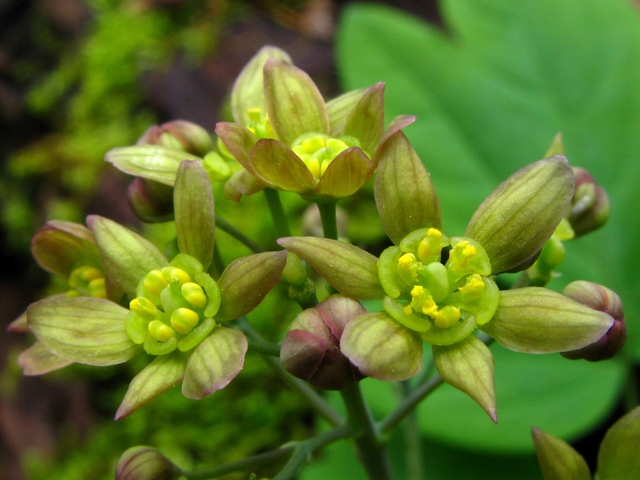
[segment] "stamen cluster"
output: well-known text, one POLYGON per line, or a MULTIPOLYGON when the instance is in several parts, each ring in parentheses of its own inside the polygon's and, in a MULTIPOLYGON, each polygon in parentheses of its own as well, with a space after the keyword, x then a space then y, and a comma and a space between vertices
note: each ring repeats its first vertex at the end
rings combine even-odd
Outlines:
POLYGON ((107 297, 105 275, 103 271, 95 267, 86 265, 75 269, 71 273, 68 282, 71 288, 66 295, 69 298, 84 296, 88 296, 106 299, 107 297))

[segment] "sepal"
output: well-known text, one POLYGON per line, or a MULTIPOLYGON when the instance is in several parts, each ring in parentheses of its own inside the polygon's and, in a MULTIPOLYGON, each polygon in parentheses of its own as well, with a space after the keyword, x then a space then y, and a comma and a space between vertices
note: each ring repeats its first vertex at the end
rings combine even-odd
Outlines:
POLYGON ((116 466, 115 480, 177 480, 182 474, 181 470, 155 449, 145 446, 137 446, 127 449, 121 456, 116 466))
POLYGON ((640 407, 637 407, 617 421, 607 432, 601 444, 598 456, 596 478, 603 480, 613 479, 618 480, 634 480, 640 477, 640 457, 638 453, 638 445, 640 445, 640 407))
POLYGON ((544 480, 590 480, 591 477, 589 469, 583 457, 564 441, 533 426, 532 434, 537 455, 543 474, 544 480))
POLYGON ((203 158, 206 154, 214 149, 214 143, 210 135, 204 128, 194 123, 183 120, 173 120, 160 125, 154 125, 145 132, 136 143, 136 145, 153 145, 165 147, 171 149, 183 151, 203 158))
POLYGON ((21 353, 18 358, 18 363, 23 370, 25 376, 35 376, 44 374, 70 365, 72 362, 57 356, 48 351, 41 342, 37 342, 26 350, 21 353))

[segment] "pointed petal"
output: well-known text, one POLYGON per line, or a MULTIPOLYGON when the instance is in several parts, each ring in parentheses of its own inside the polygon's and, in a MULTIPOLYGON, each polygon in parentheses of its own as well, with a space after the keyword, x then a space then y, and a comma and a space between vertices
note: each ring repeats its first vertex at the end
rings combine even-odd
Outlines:
POLYGON ((405 380, 417 374, 421 367, 423 358, 422 341, 417 333, 410 330, 390 318, 386 312, 375 312, 360 316, 350 321, 345 327, 340 344, 341 351, 363 374, 380 380, 389 381, 405 380))
POLYGON ((149 364, 131 381, 124 398, 119 407, 115 415, 115 420, 119 420, 127 416, 145 404, 176 385, 181 382, 184 377, 187 363, 187 356, 181 352, 175 351, 169 354, 158 356, 149 364))
POLYGON ((219 122, 216 126, 216 133, 229 152, 243 167, 253 175, 255 175, 249 161, 249 153, 258 140, 257 136, 245 127, 237 123, 219 122))
POLYGON ((215 227, 214 200, 211 182, 200 162, 183 161, 178 169, 174 191, 174 205, 177 239, 180 252, 190 255, 200 261, 205 271, 209 268, 213 256, 215 227))
POLYGON ((640 445, 640 407, 637 407, 617 421, 607 432, 601 444, 598 456, 597 478, 604 480, 608 479, 623 480, 634 480, 640 477, 640 457, 638 453, 638 445, 640 445))
POLYGON ((85 226, 70 222, 50 221, 36 233, 31 242, 31 252, 40 266, 49 272, 66 280, 74 269, 87 265, 102 269, 102 265, 98 249, 92 234, 85 226))
POLYGON ((484 332, 493 337, 502 345, 511 350, 528 353, 552 353, 573 350, 586 346, 598 340, 606 333, 613 323, 613 318, 605 313, 593 310, 556 292, 541 287, 528 287, 500 292, 500 301, 497 311, 491 320, 480 327, 484 332))
POLYGON ((20 333, 28 333, 30 332, 27 321, 26 311, 25 311, 8 325, 6 330, 9 332, 20 333))
POLYGON ((241 169, 233 174, 225 184, 224 190, 224 194, 227 199, 237 202, 239 202, 243 195, 248 196, 252 195, 263 190, 266 186, 249 173, 246 169, 241 169))
POLYGON ((328 348, 327 344, 324 339, 308 331, 295 329, 289 331, 282 342, 280 353, 280 358, 282 365, 291 375, 304 380, 309 380, 317 371, 324 358, 328 348))
POLYGON ((34 376, 44 374, 62 368, 71 364, 72 362, 57 356, 48 351, 41 342, 37 342, 26 350, 21 353, 18 358, 18 363, 24 371, 24 375, 29 376, 34 376))
POLYGON ((551 236, 566 213, 574 191, 574 174, 565 157, 555 156, 531 164, 519 170, 497 187, 475 212, 464 235, 473 238, 483 246, 490 258, 493 274, 501 273, 521 264, 539 251, 551 236))
POLYGON ((260 139, 250 153, 250 165, 257 178, 270 187, 301 194, 315 193, 316 184, 311 172, 297 155, 289 148, 279 141, 271 139, 260 139))
POLYGON ((231 106, 232 114, 236 122, 244 125, 248 124, 250 120, 247 111, 249 109, 258 108, 264 111, 266 110, 264 95, 263 76, 264 65, 269 58, 280 59, 289 65, 293 62, 286 52, 276 47, 267 45, 261 48, 257 53, 245 66, 240 73, 235 82, 231 94, 231 106))
POLYGON ((378 277, 377 261, 376 257, 355 246, 339 241, 315 237, 288 237, 279 239, 278 243, 286 249, 295 253, 314 267, 326 281, 344 295, 358 299, 381 299, 385 294, 378 277))
POLYGON ((382 135, 377 145, 373 152, 371 152, 374 157, 373 159, 374 163, 374 169, 377 168, 378 162, 375 154, 377 150, 381 148, 390 137, 403 128, 411 124, 415 121, 417 117, 413 115, 399 115, 392 120, 387 128, 382 135))
POLYGON ((336 157, 327 168, 325 172, 322 176, 317 187, 316 194, 335 199, 339 199, 352 195, 368 182, 373 174, 373 168, 372 163, 359 147, 353 147, 346 150, 336 157))
MULTIPOLYGON (((532 434, 537 455, 543 474, 544 480, 590 480, 591 477, 589 469, 583 457, 577 452, 566 442, 535 427, 532 427, 532 434)), ((605 478, 619 478, 617 477, 602 477, 605 478)))
POLYGON ((264 72, 264 79, 265 97, 269 118, 273 129, 279 139, 289 147, 302 134, 313 132, 324 134, 329 134, 330 130, 328 113, 323 99, 315 84, 306 73, 282 60, 270 59, 265 63, 264 72))
POLYGON ((157 247, 139 235, 111 220, 95 215, 89 215, 87 219, 87 224, 95 236, 103 261, 106 272, 116 285, 130 295, 135 296, 137 287, 141 279, 153 270, 162 268, 168 264, 167 260, 157 247))
POLYGON ((99 366, 111 365, 125 362, 140 351, 140 347, 132 342, 125 330, 125 319, 129 311, 110 301, 92 297, 80 297, 76 298, 48 298, 32 304, 27 311, 29 325, 32 331, 45 348, 55 355, 70 361, 99 366))
POLYGON ((331 332, 337 339, 341 338, 345 325, 353 319, 363 314, 368 313, 365 307, 361 305, 358 301, 346 296, 334 294, 318 304, 316 307, 317 312, 321 315, 324 322, 331 332))
POLYGON ((201 399, 226 386, 242 369, 248 344, 245 335, 241 332, 234 329, 218 326, 195 350, 188 360, 186 374, 183 382, 182 391, 186 398, 201 399))
POLYGON ((494 359, 488 347, 474 336, 470 335, 465 339, 455 344, 447 346, 433 346, 433 352, 435 364, 439 373, 446 382, 470 396, 483 408, 495 423, 497 422, 496 400, 494 382, 494 359))
POLYGON ((179 165, 182 160, 202 160, 196 156, 183 151, 170 149, 165 147, 145 145, 147 146, 134 146, 114 148, 105 154, 105 160, 111 163, 117 168, 123 172, 134 176, 141 177, 168 185, 173 186, 175 179, 175 175, 179 165))
POLYGON ((352 136, 358 139, 363 149, 372 154, 378 142, 382 136, 384 128, 384 89, 385 85, 382 81, 368 89, 368 90, 355 107, 350 113, 346 121, 344 131, 344 135, 352 136))
POLYGON ((429 175, 413 148, 404 134, 398 130, 377 152, 376 157, 379 162, 377 175, 375 183, 375 197, 378 210, 385 231, 394 244, 398 245, 405 236, 414 231, 423 228, 441 228, 441 215, 439 201, 429 175))
POLYGON ((238 318, 252 311, 278 282, 286 263, 286 251, 268 252, 252 255, 238 259, 227 266, 219 280, 221 295, 221 305, 216 317, 217 322, 238 318))
POLYGON ((347 118, 356 105, 369 89, 363 88, 365 89, 354 90, 346 93, 326 103, 326 106, 331 127, 330 136, 335 137, 343 136, 345 125, 347 118))

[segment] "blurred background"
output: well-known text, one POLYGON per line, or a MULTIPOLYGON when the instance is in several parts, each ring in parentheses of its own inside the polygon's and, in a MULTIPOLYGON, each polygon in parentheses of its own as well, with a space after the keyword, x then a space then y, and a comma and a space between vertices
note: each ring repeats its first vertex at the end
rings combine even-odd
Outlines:
MULTIPOLYGON (((385 80, 387 121, 398 113, 418 114, 419 120, 406 131, 431 174, 440 195, 446 232, 462 232, 475 208, 497 184, 520 167, 542 157, 555 134, 562 131, 569 162, 589 169, 612 197, 612 221, 603 231, 568 244, 569 258, 553 288, 579 278, 600 282, 621 294, 627 316, 629 344, 618 360, 596 365, 549 356, 537 359, 495 348, 500 423, 496 428, 470 399, 445 386, 419 412, 426 478, 496 479, 521 478, 541 479, 528 431, 533 424, 572 442, 594 468, 598 445, 608 425, 638 402, 638 364, 640 357, 638 246, 640 239, 637 191, 640 183, 640 23, 638 5, 628 0, 547 0, 533 6, 502 0, 354 2, 327 0, 0 0, 0 323, 4 328, 32 302, 62 288, 31 259, 30 238, 50 218, 82 222, 86 214, 100 214, 135 228, 143 228, 127 206, 126 189, 131 180, 102 160, 112 147, 132 145, 150 125, 176 119, 190 120, 213 132, 216 122, 229 119, 228 97, 233 81, 246 62, 265 44, 280 46, 316 81, 325 98, 385 80)), ((187 468, 233 461, 310 435, 319 428, 303 399, 273 378, 258 356, 249 355, 244 371, 229 387, 198 403, 184 399, 175 388, 118 424, 111 420, 131 378, 146 360, 100 369, 74 365, 42 377, 24 377, 15 359, 33 341, 27 334, 1 334, 0 339, 0 479, 110 479, 119 455, 131 445, 149 444, 187 468)), ((386 242, 367 191, 346 203, 352 212, 348 237, 375 252, 386 242)), ((337 444, 301 474, 301 478, 365 478, 348 450, 337 444)), ((251 319, 276 340, 296 311, 277 302, 276 291, 251 319)), ((377 415, 389 410, 398 397, 394 389, 368 380, 364 384, 377 415)), ((267 224, 244 211, 225 206, 251 234, 273 242, 267 224)), ((147 227, 146 233, 161 245, 171 228, 147 227)), ((393 443, 395 467, 403 476, 402 440, 393 443)), ((286 197, 288 212, 303 214, 304 207, 298 199, 286 197)), ((263 208, 261 198, 242 201, 263 208)), ((249 253, 237 249, 228 258, 249 253)))

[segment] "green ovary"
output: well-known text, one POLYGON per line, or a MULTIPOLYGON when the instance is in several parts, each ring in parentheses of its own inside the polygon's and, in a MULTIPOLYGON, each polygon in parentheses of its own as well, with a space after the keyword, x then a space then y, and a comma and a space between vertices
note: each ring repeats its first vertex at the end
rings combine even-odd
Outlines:
POLYGON ((68 283, 71 288, 67 293, 67 297, 72 297, 89 296, 106 299, 107 297, 105 278, 104 273, 98 268, 91 266, 82 266, 72 271, 69 277, 68 283))
POLYGON ((458 342, 470 334, 477 325, 481 325, 490 320, 497 308, 499 299, 498 286, 489 278, 491 266, 484 248, 472 239, 461 237, 448 238, 435 228, 417 230, 406 236, 397 247, 391 247, 381 254, 379 265, 379 274, 382 285, 388 296, 383 303, 385 309, 394 319, 407 327, 420 333, 424 341, 438 345, 448 345, 458 342), (441 263, 442 249, 451 245, 446 263, 441 263))
POLYGON ((336 156, 348 149, 354 146, 359 146, 359 142, 355 138, 349 137, 335 138, 331 138, 326 135, 312 133, 301 136, 293 144, 292 149, 297 156, 304 162, 316 181, 320 179, 336 156))
POLYGON ((134 343, 142 344, 147 353, 154 355, 168 354, 176 349, 186 351, 195 347, 209 334, 216 324, 212 317, 216 312, 217 306, 210 307, 216 296, 219 301, 219 289, 214 280, 202 271, 202 265, 192 257, 181 254, 168 266, 160 270, 153 270, 143 278, 137 292, 138 296, 130 302, 130 312, 125 322, 127 332, 134 343), (207 292, 197 279, 206 284, 207 292))

